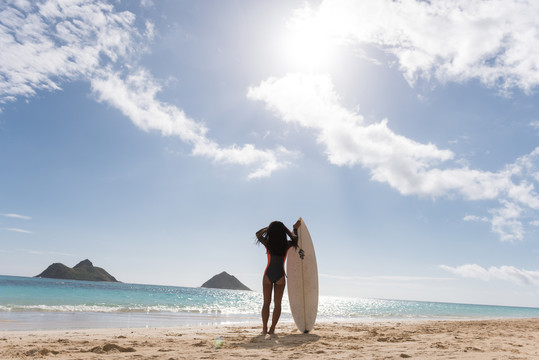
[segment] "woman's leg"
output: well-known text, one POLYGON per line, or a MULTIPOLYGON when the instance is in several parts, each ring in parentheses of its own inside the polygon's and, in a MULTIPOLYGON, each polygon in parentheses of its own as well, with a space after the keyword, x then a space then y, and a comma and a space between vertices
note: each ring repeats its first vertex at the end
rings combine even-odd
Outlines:
POLYGON ((262 310, 262 318, 263 328, 262 333, 265 334, 268 332, 267 324, 269 319, 270 308, 273 285, 269 279, 265 274, 263 280, 263 294, 264 300, 262 310))
POLYGON ((274 284, 274 309, 272 317, 272 324, 269 331, 269 334, 273 334, 275 332, 275 328, 280 317, 281 313, 281 304, 286 282, 285 275, 274 284))

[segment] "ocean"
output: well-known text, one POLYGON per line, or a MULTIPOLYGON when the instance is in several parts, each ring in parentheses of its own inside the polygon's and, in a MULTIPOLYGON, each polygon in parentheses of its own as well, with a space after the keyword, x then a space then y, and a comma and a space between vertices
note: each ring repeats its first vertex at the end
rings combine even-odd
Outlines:
MULTIPOLYGON (((221 324, 226 323, 259 322, 263 295, 256 292, 167 286, 65 280, 4 276, 0 276, 0 330, 80 329, 87 328, 131 328, 221 324)), ((532 308, 411 301, 320 296, 318 321, 341 321, 354 322, 444 319, 535 318, 539 318, 539 308, 532 308)), ((281 322, 293 322, 285 293, 281 322)))

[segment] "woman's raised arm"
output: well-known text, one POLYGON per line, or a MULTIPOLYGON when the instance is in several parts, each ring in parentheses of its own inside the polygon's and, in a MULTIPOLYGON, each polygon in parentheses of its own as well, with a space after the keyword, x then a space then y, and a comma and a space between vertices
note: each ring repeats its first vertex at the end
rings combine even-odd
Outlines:
POLYGON ((267 240, 264 236, 265 233, 267 233, 268 227, 265 227, 256 232, 256 236, 259 242, 265 245, 267 240))

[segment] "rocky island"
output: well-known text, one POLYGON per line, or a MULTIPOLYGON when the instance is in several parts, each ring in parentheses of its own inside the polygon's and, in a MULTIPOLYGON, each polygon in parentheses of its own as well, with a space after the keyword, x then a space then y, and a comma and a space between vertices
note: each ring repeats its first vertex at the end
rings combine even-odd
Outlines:
POLYGON ((228 289, 237 290, 245 290, 252 291, 235 277, 223 271, 223 272, 219 274, 214 276, 203 284, 201 287, 206 288, 228 289))
POLYGON ((93 266, 93 264, 87 259, 82 261, 72 268, 69 267, 61 263, 54 263, 36 277, 72 280, 97 281, 118 282, 115 278, 102 268, 93 266))

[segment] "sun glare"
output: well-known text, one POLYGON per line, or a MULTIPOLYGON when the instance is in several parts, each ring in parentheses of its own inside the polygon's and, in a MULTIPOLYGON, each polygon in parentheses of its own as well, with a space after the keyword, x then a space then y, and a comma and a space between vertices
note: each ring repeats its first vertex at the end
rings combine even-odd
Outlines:
POLYGON ((282 42, 284 61, 289 65, 304 71, 320 70, 331 66, 332 60, 335 50, 335 45, 329 30, 331 28, 327 22, 313 16, 311 11, 307 9, 298 14, 288 23, 286 35, 282 42))

